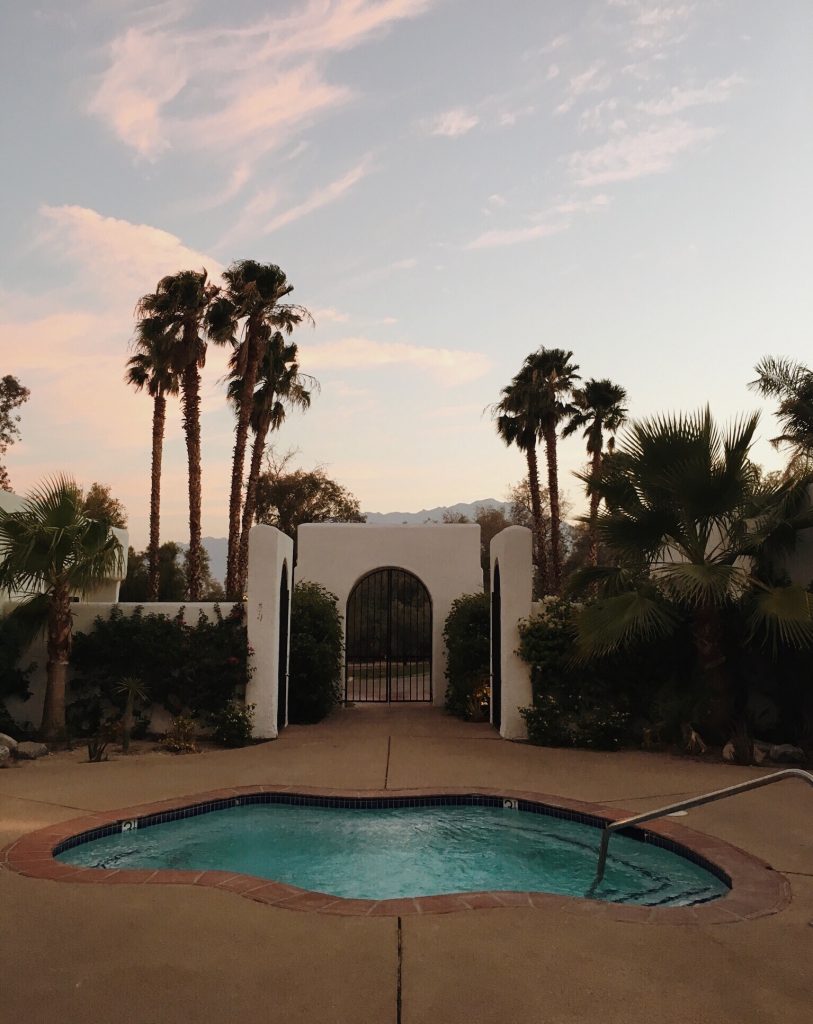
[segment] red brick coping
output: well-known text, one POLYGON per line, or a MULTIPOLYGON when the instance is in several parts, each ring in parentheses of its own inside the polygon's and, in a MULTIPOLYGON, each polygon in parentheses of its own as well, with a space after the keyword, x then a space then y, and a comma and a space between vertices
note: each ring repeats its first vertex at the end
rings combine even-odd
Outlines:
POLYGON ((656 840, 659 836, 710 863, 727 876, 732 890, 715 900, 688 907, 648 907, 536 892, 482 892, 381 900, 348 899, 246 875, 216 870, 201 871, 85 868, 56 861, 52 852, 60 843, 79 834, 116 823, 251 794, 273 793, 344 799, 411 798, 475 795, 528 801, 551 809, 608 820, 620 820, 630 813, 605 806, 529 792, 479 788, 448 788, 351 791, 272 785, 231 788, 108 812, 96 812, 23 835, 0 852, 0 863, 25 876, 58 881, 106 884, 191 884, 228 891, 261 903, 292 910, 358 916, 399 916, 516 907, 569 911, 632 923, 685 924, 720 924, 752 919, 780 912, 791 900, 789 882, 766 863, 725 842, 665 820, 650 824, 644 830, 656 840))

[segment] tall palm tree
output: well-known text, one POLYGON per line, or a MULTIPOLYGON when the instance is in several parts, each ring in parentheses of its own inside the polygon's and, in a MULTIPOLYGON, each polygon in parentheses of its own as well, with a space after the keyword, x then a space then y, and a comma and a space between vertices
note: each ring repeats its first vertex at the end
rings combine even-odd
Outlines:
POLYGON ((489 407, 496 424, 497 433, 507 446, 515 445, 526 455, 534 540, 534 561, 538 569, 542 593, 547 594, 550 588, 549 569, 546 547, 546 538, 541 504, 539 474, 536 448, 539 441, 539 399, 538 390, 530 385, 526 375, 520 373, 513 378, 510 384, 502 389, 500 401, 489 407))
MULTIPOLYGON (((586 443, 587 452, 591 460, 590 480, 597 480, 601 469, 605 433, 610 434, 608 449, 613 450, 615 434, 626 421, 627 411, 625 404, 627 397, 626 390, 608 379, 590 379, 580 388, 574 389, 572 397, 574 408, 563 431, 563 438, 582 430, 586 443)), ((598 538, 596 524, 600 500, 599 492, 588 483, 590 499, 589 534, 590 538, 588 556, 590 564, 597 565, 598 549, 598 538)))
POLYGON ((779 399, 779 406, 776 414, 784 432, 771 441, 777 447, 784 442, 790 446, 793 458, 799 460, 809 460, 813 454, 813 371, 798 362, 784 358, 765 357, 755 367, 758 377, 748 386, 765 397, 779 399))
MULTIPOLYGON (((276 331, 262 355, 258 371, 258 385, 253 395, 250 425, 254 438, 242 517, 238 556, 237 588, 240 593, 244 591, 247 578, 249 533, 255 517, 258 484, 268 433, 279 429, 284 421, 287 411, 294 408, 307 409, 310 405, 312 392, 320 386, 314 377, 300 373, 297 360, 298 350, 296 343, 286 343, 282 333, 276 331)), ((243 392, 243 382, 237 369, 237 352, 230 362, 231 371, 228 397, 237 409, 243 392)))
POLYGON ((243 383, 237 410, 230 496, 226 588, 227 598, 237 600, 242 596, 238 585, 244 463, 255 388, 262 354, 276 331, 289 333, 298 322, 311 316, 305 308, 281 302, 294 289, 278 265, 258 263, 252 260, 235 261, 224 273, 225 290, 212 304, 206 317, 210 337, 218 344, 231 343, 235 350, 235 367, 243 383))
POLYGON ((148 598, 152 601, 158 601, 159 581, 160 503, 162 453, 165 430, 166 400, 167 395, 177 395, 179 387, 178 376, 172 368, 171 346, 159 321, 152 317, 139 320, 136 329, 135 346, 136 350, 127 363, 125 380, 138 390, 145 389, 153 401, 150 508, 148 558, 148 598))
POLYGON ((46 688, 41 725, 42 739, 53 740, 63 736, 65 727, 65 691, 72 636, 71 600, 73 595, 85 596, 104 580, 120 573, 123 566, 123 551, 108 522, 89 520, 82 511, 82 492, 74 481, 63 475, 45 482, 26 497, 18 512, 0 511, 0 590, 26 595, 25 605, 30 612, 41 611, 46 620, 47 642, 46 688))
POLYGON ((544 442, 547 466, 550 507, 551 563, 551 580, 553 592, 559 594, 561 587, 561 517, 558 482, 558 466, 557 433, 561 421, 573 411, 570 397, 575 381, 579 379, 578 366, 571 363, 572 351, 555 348, 549 349, 543 347, 527 357, 519 375, 527 386, 537 391, 537 411, 539 419, 539 432, 544 442))
POLYGON ((179 376, 188 466, 189 524, 188 588, 190 601, 200 600, 201 574, 201 453, 200 430, 200 369, 205 365, 206 342, 202 334, 203 323, 208 307, 220 289, 208 282, 208 275, 205 269, 201 271, 184 271, 161 278, 154 292, 141 297, 135 311, 141 320, 155 320, 155 329, 162 331, 170 346, 172 370, 179 376))
POLYGON ((779 643, 797 647, 813 646, 813 597, 802 587, 781 585, 784 564, 799 531, 813 526, 808 490, 813 476, 806 474, 775 484, 761 484, 749 457, 759 414, 744 417, 722 432, 707 409, 695 414, 658 417, 632 424, 620 445, 592 485, 606 504, 597 521, 599 537, 619 562, 616 566, 585 569, 576 574, 576 585, 599 585, 601 597, 578 614, 578 646, 584 655, 605 654, 641 640, 656 640, 689 619, 698 664, 709 696, 704 719, 716 738, 727 739, 741 694, 726 662, 722 615, 726 608, 739 607, 749 624, 752 638, 775 649, 779 643))

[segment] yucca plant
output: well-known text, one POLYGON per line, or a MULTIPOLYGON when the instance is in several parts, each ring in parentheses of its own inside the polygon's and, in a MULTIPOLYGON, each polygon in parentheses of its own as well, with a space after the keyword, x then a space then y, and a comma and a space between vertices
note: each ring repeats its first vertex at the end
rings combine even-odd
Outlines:
POLYGON ((148 698, 147 692, 141 679, 134 677, 125 677, 116 687, 116 692, 121 696, 125 696, 125 706, 121 721, 122 747, 122 753, 129 754, 131 735, 135 718, 134 712, 136 702, 145 703, 148 698))

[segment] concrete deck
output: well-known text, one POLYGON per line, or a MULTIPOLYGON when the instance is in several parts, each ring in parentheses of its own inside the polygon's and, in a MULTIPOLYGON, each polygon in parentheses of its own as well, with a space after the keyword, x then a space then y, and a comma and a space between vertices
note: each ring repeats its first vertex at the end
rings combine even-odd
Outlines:
MULTIPOLYGON (((657 1021, 661 1024, 809 1024, 813 1011, 813 794, 800 782, 790 782, 689 812, 680 822, 744 848, 787 875, 795 898, 786 912, 752 921, 707 926, 628 923, 581 915, 579 900, 556 912, 510 908, 402 919, 400 964, 396 920, 305 914, 256 904, 228 893, 189 886, 106 886, 44 881, 0 870, 0 1020, 68 1024, 143 1024, 216 1021, 396 1024, 482 1024, 657 1021)), ((107 810, 231 786, 259 784, 318 786, 352 789, 477 786, 531 790, 639 810, 752 777, 760 771, 641 753, 604 754, 544 749, 503 742, 485 725, 466 725, 427 707, 364 707, 342 711, 317 727, 289 727, 275 743, 175 758, 159 752, 92 766, 78 753, 0 771, 0 846, 29 831, 91 811, 107 810)))

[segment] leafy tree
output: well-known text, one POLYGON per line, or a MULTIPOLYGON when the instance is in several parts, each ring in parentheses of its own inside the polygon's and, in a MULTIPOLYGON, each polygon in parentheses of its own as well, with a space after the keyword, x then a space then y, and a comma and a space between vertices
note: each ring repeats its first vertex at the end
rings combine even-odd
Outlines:
POLYGON ((444 626, 443 635, 448 654, 446 671, 447 685, 445 700, 446 709, 457 716, 468 719, 478 716, 478 695, 488 687, 490 674, 490 596, 486 593, 463 595, 453 602, 444 626))
MULTIPOLYGON (((20 416, 14 412, 27 401, 30 396, 30 390, 20 383, 19 379, 11 375, 6 375, 0 379, 0 457, 4 456, 8 449, 20 436, 18 424, 20 420, 20 416)), ((11 482, 6 468, 0 460, 0 490, 11 491, 11 482)))
POLYGON ((88 518, 106 522, 111 526, 122 529, 127 529, 127 512, 122 502, 113 497, 110 486, 94 482, 82 496, 82 510, 88 518))
POLYGON ((341 700, 341 679, 343 660, 342 627, 337 598, 317 583, 297 583, 292 596, 289 674, 289 720, 293 723, 315 723, 324 718, 341 700))
MULTIPOLYGON (((242 515, 240 540, 238 552, 238 573, 237 586, 240 593, 244 593, 248 571, 248 550, 249 532, 253 524, 257 502, 257 489, 268 433, 279 429, 284 421, 287 411, 295 407, 306 410, 310 405, 312 391, 319 386, 314 378, 300 373, 297 359, 298 351, 296 343, 286 343, 281 332, 275 332, 262 354, 258 371, 258 386, 253 394, 250 423, 254 436, 250 466, 242 515)), ((229 398, 238 409, 243 393, 243 381, 238 369, 238 354, 234 353, 230 365, 229 398)))
MULTIPOLYGON (((143 603, 153 600, 171 603, 186 601, 188 594, 188 561, 189 549, 176 542, 168 541, 159 546, 159 579, 157 596, 152 598, 148 570, 148 552, 137 552, 130 546, 128 556, 127 575, 120 588, 120 601, 127 603, 143 603)), ((201 601, 224 601, 223 587, 212 577, 208 552, 203 547, 201 551, 200 580, 201 601)))
POLYGON ((583 657, 605 654, 639 642, 656 642, 674 632, 684 620, 689 622, 698 665, 708 697, 704 723, 716 738, 727 739, 734 720, 742 715, 743 693, 727 662, 722 615, 735 608, 747 624, 748 640, 775 651, 781 646, 804 649, 813 645, 813 598, 803 587, 783 585, 782 561, 793 548, 798 531, 813 525, 808 491, 812 478, 808 473, 778 484, 760 485, 748 457, 759 415, 744 417, 722 432, 707 409, 698 413, 658 417, 631 424, 618 451, 604 460, 599 477, 584 477, 591 490, 597 490, 606 507, 597 517, 598 533, 619 564, 588 569, 576 575, 581 586, 600 585, 600 599, 586 606, 577 619, 578 646, 583 657))
MULTIPOLYGON (((496 535, 508 526, 515 525, 506 515, 502 509, 479 506, 475 508, 474 521, 480 528, 481 565, 484 579, 484 588, 487 593, 490 589, 490 548, 491 542, 496 535)), ((452 512, 447 510, 442 514, 442 522, 446 524, 464 524, 472 522, 465 514, 452 512)))
POLYGON ((259 476, 257 494, 257 522, 277 527, 280 531, 294 538, 299 525, 306 523, 345 522, 365 522, 365 516, 361 513, 359 501, 345 488, 328 477, 324 469, 286 471, 287 459, 276 462, 269 458, 267 469, 259 476))
POLYGON ((573 352, 561 349, 542 348, 527 357, 517 377, 521 391, 530 393, 531 412, 536 417, 537 431, 545 444, 550 505, 551 589, 557 595, 561 589, 562 546, 561 541, 561 513, 559 496, 557 434, 560 423, 573 411, 570 397, 575 381, 579 379, 576 366, 571 361, 573 352))
MULTIPOLYGON (((573 390, 573 410, 563 432, 563 437, 567 437, 581 430, 586 441, 587 452, 591 460, 591 477, 599 476, 604 446, 604 435, 609 432, 608 450, 613 451, 615 435, 627 418, 627 410, 624 404, 627 398, 625 390, 608 379, 589 379, 582 388, 573 390)), ((592 565, 598 565, 598 537, 596 524, 600 499, 597 489, 590 492, 590 516, 589 527, 590 543, 588 557, 592 565)))
POLYGON ((274 264, 264 264, 251 260, 240 260, 231 264, 223 274, 225 290, 210 306, 207 319, 208 329, 212 339, 221 344, 230 343, 235 350, 235 368, 242 382, 237 408, 237 416, 230 497, 226 589, 229 599, 239 598, 239 551, 242 513, 244 465, 248 434, 253 407, 253 399, 264 351, 277 332, 291 333, 294 326, 310 315, 304 307, 287 304, 281 301, 294 290, 282 270, 274 264))
POLYGON ((125 380, 137 390, 145 389, 153 401, 151 464, 151 479, 148 557, 148 600, 158 600, 159 582, 160 508, 162 459, 165 428, 167 396, 177 395, 179 388, 178 375, 173 368, 171 336, 167 335, 160 320, 154 316, 139 319, 136 330, 135 351, 127 363, 125 380))
POLYGON ((83 512, 81 491, 73 480, 59 476, 46 482, 27 496, 18 512, 0 511, 0 589, 27 594, 27 603, 41 609, 47 623, 47 677, 41 729, 42 738, 52 740, 62 735, 65 728, 65 687, 72 640, 71 600, 74 594, 85 595, 122 567, 122 547, 107 523, 89 519, 83 512))
POLYGON ((813 372, 800 363, 786 358, 765 357, 756 365, 757 379, 750 383, 749 387, 766 397, 779 399, 777 414, 783 432, 771 441, 777 447, 784 443, 789 445, 794 459, 808 460, 813 452, 813 372))
POLYGON ((139 321, 138 333, 160 333, 169 349, 171 370, 179 377, 183 419, 187 450, 188 472, 190 551, 188 587, 191 600, 198 601, 200 595, 201 531, 200 368, 205 365, 206 342, 203 336, 203 326, 207 311, 219 289, 208 282, 207 270, 197 271, 184 271, 161 278, 154 292, 143 296, 135 308, 139 321))

